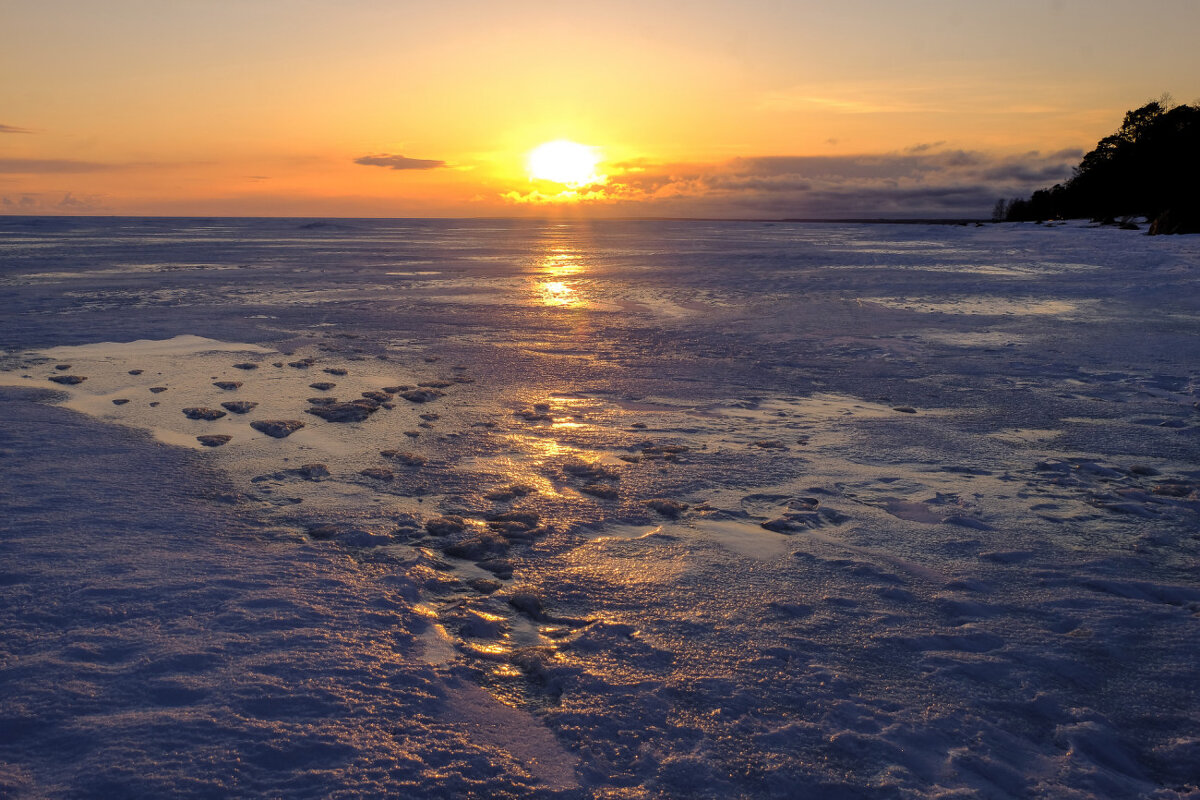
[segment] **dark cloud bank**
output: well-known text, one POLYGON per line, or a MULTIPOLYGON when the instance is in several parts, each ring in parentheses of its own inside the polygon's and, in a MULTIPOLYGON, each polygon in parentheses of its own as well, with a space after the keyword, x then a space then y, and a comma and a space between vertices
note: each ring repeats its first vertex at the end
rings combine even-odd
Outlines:
POLYGON ((718 164, 660 164, 632 162, 616 165, 607 184, 592 197, 632 213, 696 216, 738 216, 812 218, 863 217, 988 217, 998 197, 1023 196, 1038 187, 1068 178, 1082 154, 1078 149, 1050 153, 1030 152, 1015 156, 996 156, 980 152, 960 150, 935 151, 936 145, 921 145, 900 153, 879 155, 739 158, 718 164))

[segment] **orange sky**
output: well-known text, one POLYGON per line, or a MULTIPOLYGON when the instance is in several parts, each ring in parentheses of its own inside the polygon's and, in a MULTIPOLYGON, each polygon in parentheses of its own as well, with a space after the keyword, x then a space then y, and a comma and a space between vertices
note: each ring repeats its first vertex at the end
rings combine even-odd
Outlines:
POLYGON ((988 3, 944 0, 808 2, 539 2, 406 4, 388 0, 181 0, 177 2, 45 0, 5 4, 0 20, 0 213, 347 216, 474 216, 547 213, 540 201, 555 189, 531 183, 523 165, 530 148, 564 137, 598 148, 607 181, 571 204, 576 213, 681 216, 798 216, 985 213, 996 199, 1065 178, 1081 153, 1117 126, 1124 111, 1170 90, 1181 103, 1200 98, 1200 56, 1191 39, 1200 27, 1200 5, 1191 0, 1147 0, 1135 10, 1108 0, 988 3))

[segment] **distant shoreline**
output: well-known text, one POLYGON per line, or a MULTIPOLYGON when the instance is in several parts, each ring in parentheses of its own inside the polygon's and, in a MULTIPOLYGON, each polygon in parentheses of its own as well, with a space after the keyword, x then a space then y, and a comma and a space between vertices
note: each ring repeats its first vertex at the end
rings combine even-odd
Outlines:
POLYGON ((846 218, 827 219, 806 218, 787 218, 776 220, 766 220, 771 221, 794 223, 832 223, 855 224, 918 224, 951 225, 991 224, 993 220, 978 218, 846 218))
MULTIPOLYGON (((213 219, 262 220, 329 221, 334 222, 361 221, 564 221, 563 217, 534 217, 512 216, 472 217, 374 217, 252 216, 188 215, 124 215, 0 214, 0 219, 79 220, 140 220, 151 219, 174 220, 209 220, 213 219)), ((737 218, 715 217, 614 216, 610 217, 571 217, 571 221, 599 222, 604 221, 707 222, 857 224, 955 225, 990 224, 995 221, 983 218, 890 218, 874 217, 852 218, 737 218)))

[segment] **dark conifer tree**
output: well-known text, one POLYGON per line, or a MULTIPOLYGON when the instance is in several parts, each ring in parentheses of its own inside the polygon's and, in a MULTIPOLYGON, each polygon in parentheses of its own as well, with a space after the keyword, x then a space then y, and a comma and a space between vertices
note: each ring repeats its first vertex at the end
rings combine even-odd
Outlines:
POLYGON ((1028 201, 1015 201, 1008 205, 1006 218, 1015 221, 1084 217, 1105 221, 1134 216, 1144 216, 1154 221, 1151 233, 1200 232, 1200 105, 1172 106, 1166 97, 1126 113, 1121 126, 1115 133, 1102 139, 1092 151, 1086 154, 1070 180, 1049 189, 1037 190, 1028 201))

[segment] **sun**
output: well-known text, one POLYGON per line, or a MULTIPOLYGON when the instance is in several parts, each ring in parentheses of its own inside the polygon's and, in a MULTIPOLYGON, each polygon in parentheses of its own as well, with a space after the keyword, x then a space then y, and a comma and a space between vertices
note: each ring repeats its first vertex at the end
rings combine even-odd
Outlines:
POLYGON ((600 156, 595 148, 567 140, 556 140, 539 145, 529 153, 527 161, 527 171, 532 179, 549 181, 573 187, 601 182, 604 178, 596 173, 596 168, 600 161, 600 156))

